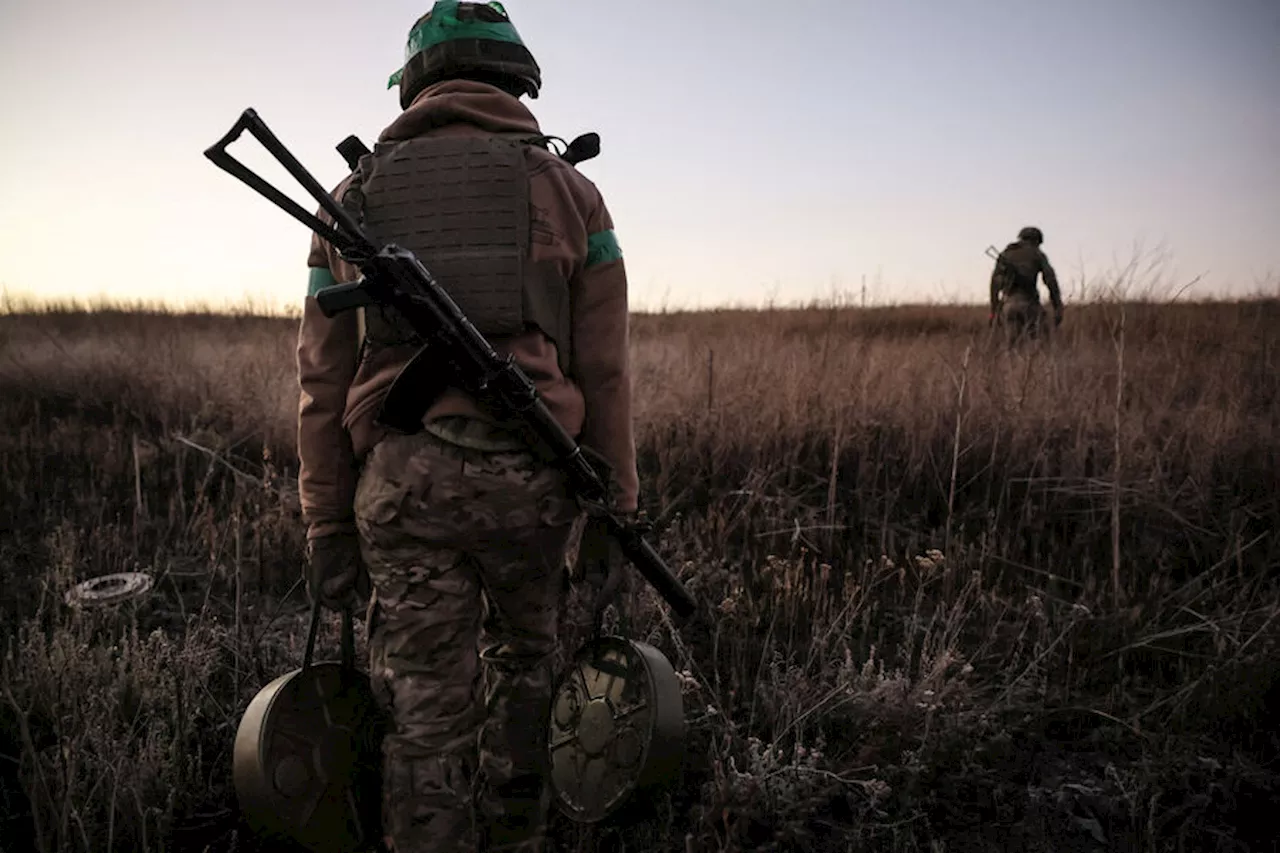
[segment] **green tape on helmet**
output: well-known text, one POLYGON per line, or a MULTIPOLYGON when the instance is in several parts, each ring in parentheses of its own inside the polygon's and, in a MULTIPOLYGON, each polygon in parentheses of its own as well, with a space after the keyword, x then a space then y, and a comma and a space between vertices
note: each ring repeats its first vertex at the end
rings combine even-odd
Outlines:
MULTIPOLYGON (((460 19, 458 14, 459 0, 439 0, 426 15, 417 22, 411 31, 406 45, 405 64, 416 55, 435 46, 460 39, 474 39, 509 43, 524 46, 516 28, 511 23, 504 6, 498 2, 480 3, 501 15, 502 21, 491 21, 474 18, 467 20, 460 19)), ((403 66, 389 77, 387 89, 400 84, 404 71, 403 66)))

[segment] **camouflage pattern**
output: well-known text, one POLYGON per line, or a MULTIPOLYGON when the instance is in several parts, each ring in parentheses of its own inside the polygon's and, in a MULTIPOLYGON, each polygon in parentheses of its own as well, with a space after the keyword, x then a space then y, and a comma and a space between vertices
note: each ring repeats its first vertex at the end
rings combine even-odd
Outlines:
POLYGON ((1040 337, 1043 330, 1045 312, 1039 300, 1020 291, 1014 291, 1006 296, 1001 306, 1001 321, 1011 344, 1026 339, 1034 339, 1040 337))
POLYGON ((393 717, 393 730, 384 741, 384 831, 388 845, 398 853, 437 853, 468 850, 541 851, 551 793, 546 780, 545 740, 552 687, 551 659, 555 647, 570 535, 580 512, 558 471, 544 467, 526 451, 487 451, 455 445, 428 431, 414 436, 390 435, 372 449, 357 486, 355 509, 363 553, 375 591, 369 617, 370 674, 375 694, 393 717))

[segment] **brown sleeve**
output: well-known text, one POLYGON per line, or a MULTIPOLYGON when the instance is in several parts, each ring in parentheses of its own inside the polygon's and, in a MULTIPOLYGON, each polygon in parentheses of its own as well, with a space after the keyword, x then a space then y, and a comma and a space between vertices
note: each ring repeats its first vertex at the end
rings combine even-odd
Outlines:
POLYGON ((339 260, 334 264, 330 247, 313 234, 308 262, 310 279, 298 336, 297 359, 300 394, 298 427, 299 491, 304 521, 308 526, 308 539, 354 529, 353 504, 358 471, 349 435, 342 425, 348 390, 356 371, 360 334, 355 312, 345 312, 331 319, 324 317, 314 296, 318 287, 344 279, 351 271, 339 260), (337 279, 331 267, 337 267, 343 279, 337 279))
POLYGON ((613 222, 603 200, 597 192, 595 205, 586 219, 588 234, 587 257, 570 283, 572 338, 571 371, 583 394, 585 405, 585 420, 579 441, 602 455, 612 465, 619 510, 627 512, 637 509, 638 492, 632 412, 632 391, 629 355, 629 314, 625 266, 613 230, 613 222))

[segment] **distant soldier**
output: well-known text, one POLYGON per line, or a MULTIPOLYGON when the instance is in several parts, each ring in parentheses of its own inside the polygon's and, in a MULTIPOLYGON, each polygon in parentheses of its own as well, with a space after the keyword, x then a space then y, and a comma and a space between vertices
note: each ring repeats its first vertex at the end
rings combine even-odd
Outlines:
MULTIPOLYGON (((308 588, 329 608, 351 607, 362 578, 373 581, 369 614, 371 682, 395 724, 384 742, 383 835, 397 853, 490 850, 540 852, 551 798, 545 756, 555 646, 571 532, 582 513, 560 472, 538 461, 512 423, 496 421, 460 390, 449 388, 432 405, 417 436, 389 432, 374 421, 391 381, 423 344, 394 312, 366 307, 362 324, 353 313, 324 318, 314 297, 319 288, 359 277, 329 244, 316 237, 309 258, 311 282, 298 343, 300 491, 309 540, 308 588)), ((538 97, 541 71, 500 4, 441 0, 410 29, 404 68, 393 76, 403 111, 382 133, 372 154, 333 192, 379 239, 413 250, 497 351, 514 356, 562 426, 612 466, 617 513, 635 512, 637 490, 629 358, 627 278, 609 212, 595 185, 554 153, 520 96, 538 97)), ((578 558, 590 574, 606 574, 620 560, 602 525, 591 520, 582 535, 578 558)))
POLYGON ((1047 257, 1040 248, 1044 236, 1038 227, 1025 227, 1018 233, 1018 242, 1011 243, 998 255, 990 282, 991 320, 1005 324, 1011 344, 1027 337, 1034 338, 1040 335, 1044 312, 1040 302, 1037 281, 1042 274, 1054 312, 1054 325, 1060 325, 1063 317, 1063 305, 1056 274, 1047 257))

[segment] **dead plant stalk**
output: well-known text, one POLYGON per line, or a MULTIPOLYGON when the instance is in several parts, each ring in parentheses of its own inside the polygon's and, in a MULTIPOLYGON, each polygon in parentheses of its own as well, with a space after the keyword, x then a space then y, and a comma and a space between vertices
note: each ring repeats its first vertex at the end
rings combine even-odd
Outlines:
POLYGON ((1120 606, 1122 597, 1120 567, 1121 557, 1121 501, 1122 485, 1121 481, 1122 467, 1122 412, 1124 381, 1125 325, 1126 315, 1124 301, 1120 302, 1118 328, 1114 335, 1114 341, 1117 363, 1116 389, 1114 406, 1113 453, 1113 495, 1111 513, 1112 575, 1113 602, 1116 607, 1120 606))
POLYGON ((965 395, 967 387, 968 368, 973 344, 968 344, 965 349, 962 360, 958 388, 955 416, 955 424, 947 506, 947 512, 944 536, 944 554, 951 557, 952 528, 957 477, 961 449, 962 427, 964 416, 965 395))

